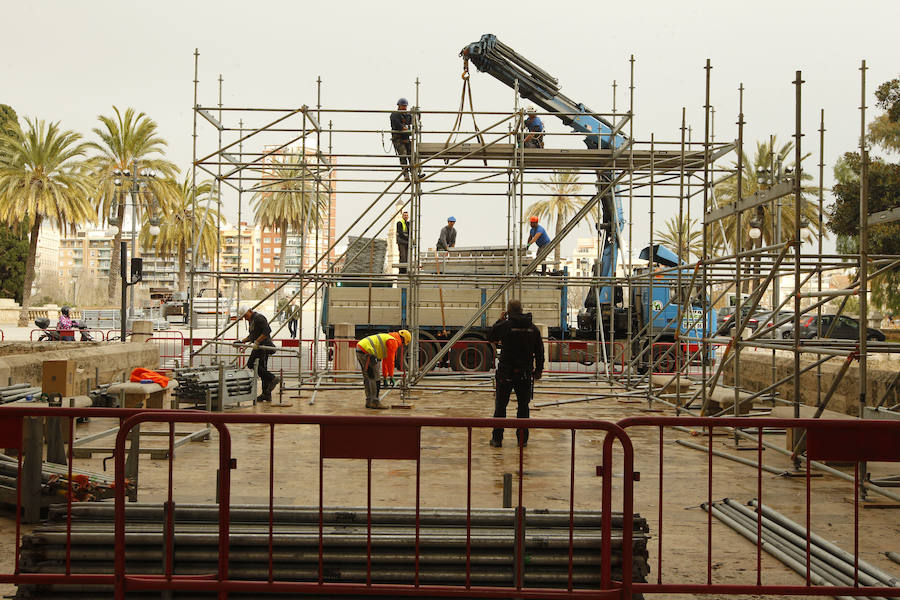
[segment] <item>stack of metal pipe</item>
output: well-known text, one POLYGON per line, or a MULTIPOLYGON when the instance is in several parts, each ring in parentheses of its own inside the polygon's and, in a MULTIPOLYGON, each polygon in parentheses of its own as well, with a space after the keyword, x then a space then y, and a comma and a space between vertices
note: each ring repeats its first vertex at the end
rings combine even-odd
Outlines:
MULTIPOLYGON (((219 368, 215 367, 199 367, 178 369, 174 369, 174 377, 179 384, 175 391, 175 395, 179 405, 189 403, 205 409, 207 394, 211 400, 213 406, 218 406, 219 384, 220 377, 219 368)), ((224 380, 225 392, 224 406, 253 400, 255 396, 255 375, 251 370, 243 368, 225 368, 222 374, 224 380)))
MULTIPOLYGON (((72 482, 71 489, 74 502, 92 502, 114 497, 115 492, 112 477, 78 469, 72 469, 72 482)), ((44 462, 41 466, 40 489, 42 505, 63 501, 69 490, 69 471, 67 466, 44 462)), ((16 501, 16 491, 19 479, 17 458, 0 454, 0 500, 14 505, 16 501)))
MULTIPOLYGON (((807 534, 806 528, 754 499, 745 505, 728 497, 719 502, 713 502, 711 507, 705 503, 701 505, 704 510, 711 511, 714 516, 752 542, 759 543, 764 550, 801 575, 806 576, 807 534), (758 522, 761 518, 761 540, 757 535, 758 522)), ((810 581, 813 585, 842 586, 854 585, 854 556, 815 534, 809 531, 810 581)), ((860 558, 857 563, 860 586, 885 587, 900 587, 900 580, 860 558)), ((856 598, 868 598, 868 596, 856 596, 856 598)))
POLYGON ((0 405, 16 401, 25 399, 29 396, 35 397, 40 395, 42 390, 41 386, 34 386, 24 383, 19 383, 0 387, 0 405))
MULTIPOLYGON (((416 545, 419 549, 419 584, 465 585, 469 543, 471 585, 514 586, 516 539, 524 539, 523 582, 526 587, 566 588, 569 580, 569 513, 564 511, 528 511, 525 517, 524 535, 517 536, 516 509, 472 510, 469 537, 465 509, 422 509, 418 515, 419 535, 416 539, 416 512, 413 508, 373 509, 371 513, 371 576, 374 583, 414 584, 416 545)), ((319 507, 276 506, 273 511, 272 574, 276 581, 319 581, 319 507)), ((326 582, 366 582, 367 573, 367 512, 365 508, 327 508, 323 510, 323 576, 326 582)), ((179 505, 174 508, 174 569, 176 574, 215 573, 218 559, 218 505, 179 505)), ((233 579, 266 580, 269 576, 269 511, 267 506, 231 506, 229 575, 233 579)), ((113 505, 73 505, 71 540, 72 572, 110 573, 114 561, 113 505)), ((165 514, 161 505, 129 504, 126 508, 126 571, 136 574, 161 573, 166 557, 165 514)), ((66 509, 62 506, 52 508, 47 523, 22 537, 22 573, 57 573, 65 571, 66 543, 66 509)), ((601 545, 601 513, 579 511, 574 514, 572 543, 572 581, 575 588, 597 589, 600 583, 601 545)), ((635 581, 645 581, 649 570, 647 548, 647 520, 634 515, 632 575, 635 581)), ((43 586, 20 586, 17 598, 74 598, 71 587, 43 586)), ((612 515, 612 576, 620 580, 622 572, 622 514, 612 515)), ((77 592, 93 594, 92 598, 111 597, 109 588, 81 588, 77 592)))

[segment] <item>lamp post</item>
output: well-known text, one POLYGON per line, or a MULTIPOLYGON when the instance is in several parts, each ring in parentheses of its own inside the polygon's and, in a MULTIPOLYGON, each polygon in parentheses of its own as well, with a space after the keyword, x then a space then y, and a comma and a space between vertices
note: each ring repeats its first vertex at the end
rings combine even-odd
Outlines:
MULTIPOLYGON (((118 219, 118 202, 127 203, 127 199, 121 199, 120 194, 130 194, 132 211, 131 224, 131 272, 132 280, 128 282, 128 271, 126 267, 127 249, 126 242, 122 241, 120 249, 121 305, 121 340, 126 342, 127 314, 134 315, 134 292, 132 288, 128 305, 128 313, 126 313, 126 290, 142 280, 142 260, 135 258, 138 215, 137 194, 150 188, 150 183, 158 176, 154 170, 147 168, 138 170, 137 161, 132 161, 131 169, 114 169, 114 184, 116 188, 108 219, 109 224, 120 229, 125 225, 118 219)), ((160 233, 160 222, 158 201, 154 193, 150 207, 149 232, 152 237, 160 233)))

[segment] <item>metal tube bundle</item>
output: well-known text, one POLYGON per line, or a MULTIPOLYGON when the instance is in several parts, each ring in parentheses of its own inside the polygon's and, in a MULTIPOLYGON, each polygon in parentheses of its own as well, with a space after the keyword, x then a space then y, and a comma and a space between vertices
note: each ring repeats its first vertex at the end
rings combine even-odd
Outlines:
MULTIPOLYGON (((800 575, 806 576, 807 534, 806 529, 774 510, 753 500, 748 503, 760 513, 728 497, 719 502, 713 502, 711 506, 703 503, 702 508, 773 556, 800 575), (761 536, 757 536, 757 525, 761 525, 761 536)), ((854 582, 854 557, 815 534, 809 532, 810 584, 827 586, 852 586, 854 582)), ((861 560, 857 561, 860 586, 887 587, 900 587, 898 579, 861 560)), ((868 598, 868 596, 858 596, 855 598, 868 598)))
MULTIPOLYGON (((366 582, 368 561, 369 525, 371 521, 371 578, 374 583, 412 584, 415 580, 416 551, 418 547, 418 581, 422 584, 465 585, 468 572, 472 585, 513 585, 517 542, 515 509, 478 510, 452 509, 419 510, 417 535, 415 508, 374 509, 331 507, 322 512, 322 571, 327 582, 366 582)), ((269 538, 269 506, 237 505, 231 508, 229 573, 231 578, 255 580, 269 579, 269 547, 272 543, 272 575, 275 580, 319 581, 319 507, 277 506, 272 513, 272 534, 269 538)), ((526 587, 566 587, 569 582, 569 554, 571 546, 572 584, 578 588, 596 588, 600 585, 601 545, 601 515, 597 512, 575 512, 571 543, 568 511, 536 511, 525 515, 523 582, 526 587)), ((174 507, 174 568, 177 575, 215 572, 218 558, 218 505, 186 505, 174 507)), ((72 572, 111 573, 115 550, 113 539, 113 505, 72 506, 71 519, 71 548, 72 572)), ((166 558, 165 516, 162 505, 130 504, 126 508, 126 561, 128 573, 160 573, 166 558)), ((65 505, 52 507, 47 523, 22 538, 22 572, 57 573, 65 570, 67 513, 65 505)), ((633 521, 633 557, 630 569, 636 582, 647 580, 647 521, 636 514, 633 521)), ((617 579, 622 575, 622 514, 613 514, 611 553, 612 576, 617 579)), ((17 598, 70 598, 74 589, 63 586, 20 586, 17 598)), ((92 589, 93 598, 111 597, 111 589, 92 589)))

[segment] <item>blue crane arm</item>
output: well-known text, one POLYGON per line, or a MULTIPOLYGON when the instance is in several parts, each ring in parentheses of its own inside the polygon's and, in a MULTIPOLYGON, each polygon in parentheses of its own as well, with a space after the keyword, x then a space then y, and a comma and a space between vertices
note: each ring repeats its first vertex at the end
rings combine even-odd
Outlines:
POLYGON ((479 40, 464 47, 460 55, 474 64, 479 71, 488 73, 509 87, 514 88, 518 80, 519 96, 540 106, 548 112, 556 115, 566 125, 578 132, 586 134, 585 143, 589 149, 619 147, 625 140, 617 134, 611 144, 613 125, 608 120, 596 114, 583 104, 575 102, 561 93, 557 79, 501 42, 492 34, 484 34, 479 40))
MULTIPOLYGON (((494 34, 483 34, 479 41, 469 44, 462 49, 459 55, 475 65, 478 70, 489 74, 514 90, 517 82, 519 95, 558 117, 564 124, 585 135, 584 142, 589 149, 607 149, 620 147, 626 140, 618 134, 613 136, 613 124, 581 103, 577 103, 561 93, 558 80, 547 72, 503 43, 494 34)), ((611 223, 615 209, 616 235, 611 231, 606 238, 600 268, 600 276, 607 277, 612 275, 615 269, 618 235, 623 229, 625 224, 623 207, 617 190, 613 189, 610 194, 601 198, 604 222, 611 223)), ((602 286, 600 290, 600 303, 611 303, 613 294, 610 286, 602 286)))

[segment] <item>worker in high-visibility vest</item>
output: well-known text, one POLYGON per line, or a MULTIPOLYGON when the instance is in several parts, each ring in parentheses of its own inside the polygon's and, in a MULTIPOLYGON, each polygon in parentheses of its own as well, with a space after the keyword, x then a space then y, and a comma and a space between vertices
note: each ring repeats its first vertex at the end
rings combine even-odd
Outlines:
POLYGON ((366 398, 366 408, 379 409, 389 408, 380 402, 379 395, 378 362, 382 363, 381 368, 382 376, 386 385, 394 386, 394 365, 396 353, 400 345, 407 346, 411 340, 411 333, 406 329, 395 332, 383 333, 371 335, 357 342, 356 349, 357 358, 363 375, 366 398))
POLYGON ((396 223, 396 238, 398 249, 400 266, 398 270, 400 274, 407 274, 407 269, 409 242, 409 213, 405 209, 402 213, 402 218, 396 223))

